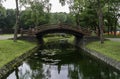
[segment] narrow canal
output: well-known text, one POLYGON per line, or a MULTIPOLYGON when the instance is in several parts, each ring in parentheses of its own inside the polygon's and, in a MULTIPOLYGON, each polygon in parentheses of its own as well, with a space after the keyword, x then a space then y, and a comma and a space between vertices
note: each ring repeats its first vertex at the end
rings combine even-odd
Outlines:
POLYGON ((47 44, 42 48, 44 49, 40 49, 36 52, 30 57, 25 60, 18 68, 13 71, 7 76, 3 79, 120 79, 120 73, 115 70, 106 64, 98 60, 93 58, 86 55, 84 54, 87 53, 80 49, 78 49, 70 45, 62 44, 57 44, 55 45, 51 44, 47 44))

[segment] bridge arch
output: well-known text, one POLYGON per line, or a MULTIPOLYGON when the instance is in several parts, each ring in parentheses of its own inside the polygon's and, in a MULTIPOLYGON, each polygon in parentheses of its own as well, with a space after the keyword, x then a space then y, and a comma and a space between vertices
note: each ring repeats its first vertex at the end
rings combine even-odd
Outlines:
POLYGON ((88 35, 87 36, 91 33, 86 29, 84 28, 85 29, 81 28, 76 27, 78 28, 68 25, 63 24, 65 25, 62 24, 61 26, 61 24, 57 25, 46 25, 40 26, 38 27, 36 32, 36 36, 40 43, 44 42, 43 41, 43 39, 42 39, 44 35, 51 33, 64 33, 74 35, 77 41, 83 38, 83 36, 84 36, 88 35))

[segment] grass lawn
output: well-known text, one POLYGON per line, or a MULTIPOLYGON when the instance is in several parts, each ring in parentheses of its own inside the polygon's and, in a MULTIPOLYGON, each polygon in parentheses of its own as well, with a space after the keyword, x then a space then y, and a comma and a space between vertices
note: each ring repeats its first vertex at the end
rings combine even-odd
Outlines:
POLYGON ((94 50, 103 54, 116 60, 120 61, 120 42, 111 41, 107 40, 107 42, 106 40, 104 44, 100 44, 100 42, 95 42, 89 43, 86 47, 90 49, 94 50))
POLYGON ((15 34, 0 34, 0 35, 4 36, 13 35, 15 34))
POLYGON ((74 40, 74 36, 71 36, 66 38, 66 37, 59 36, 56 36, 52 37, 44 37, 44 41, 47 42, 54 42, 59 40, 60 39, 67 39, 69 43, 72 43, 74 40))
POLYGON ((31 49, 37 45, 35 43, 25 42, 27 41, 22 41, 18 40, 17 42, 13 42, 13 40, 0 40, 0 67, 4 66, 6 64, 17 57, 21 55, 27 51, 31 49))

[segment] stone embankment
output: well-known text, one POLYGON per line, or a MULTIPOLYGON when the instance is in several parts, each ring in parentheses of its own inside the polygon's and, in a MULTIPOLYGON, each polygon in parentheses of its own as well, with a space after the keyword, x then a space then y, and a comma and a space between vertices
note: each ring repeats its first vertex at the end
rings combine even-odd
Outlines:
POLYGON ((16 58, 12 61, 5 65, 1 68, 0 69, 0 79, 1 79, 11 71, 17 67, 18 66, 19 66, 22 61, 33 54, 38 48, 36 47, 28 51, 22 55, 16 58))
POLYGON ((86 54, 93 57, 98 59, 102 61, 116 69, 120 71, 120 62, 109 57, 102 54, 101 53, 94 50, 92 50, 88 48, 86 48, 86 45, 90 42, 94 41, 98 41, 100 39, 96 37, 85 37, 79 45, 78 43, 78 47, 82 48, 85 52, 86 50, 86 54), (82 46, 81 44, 82 42, 82 46))

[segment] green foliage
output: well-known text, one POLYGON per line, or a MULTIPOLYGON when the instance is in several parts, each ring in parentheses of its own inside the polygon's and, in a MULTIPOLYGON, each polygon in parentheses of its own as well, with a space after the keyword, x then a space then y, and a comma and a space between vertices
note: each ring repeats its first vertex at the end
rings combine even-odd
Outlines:
POLYGON ((6 16, 6 12, 4 7, 0 6, 0 28, 4 28, 3 27, 5 24, 4 20, 6 16))
POLYGON ((73 15, 67 13, 63 13, 62 12, 58 13, 51 13, 50 16, 51 14, 50 18, 50 22, 48 23, 53 24, 60 24, 58 23, 66 24, 75 25, 75 19, 73 15))
MULTIPOLYGON (((22 11, 20 11, 20 16, 19 14, 20 18, 20 23, 19 21, 20 27, 25 28, 33 27, 38 26, 43 24, 47 24, 49 21, 50 16, 49 18, 49 13, 51 6, 52 5, 50 5, 48 0, 41 0, 43 1, 35 0, 36 1, 30 0, 20 0, 20 6, 25 6, 26 9, 22 11), (29 8, 28 6, 29 4, 29 8)), ((5 29, 3 28, 7 29, 10 28, 12 29, 15 25, 16 16, 16 12, 15 9, 6 9, 0 5, 0 28, 5 29)))
POLYGON ((0 28, 13 28, 15 21, 15 10, 11 9, 7 9, 7 10, 4 8, 3 8, 0 13, 1 17, 0 18, 0 28))
POLYGON ((1 8, 0 11, 0 16, 1 14, 0 19, 0 28, 6 29, 10 28, 14 28, 13 27, 15 24, 15 10, 11 9, 7 9, 7 11, 5 8, 1 8))
POLYGON ((50 24, 55 24, 64 23, 66 19, 66 13, 51 13, 50 16, 51 14, 50 20, 50 24))
POLYGON ((74 41, 74 36, 70 35, 68 35, 65 37, 52 34, 51 33, 51 37, 47 36, 49 37, 45 36, 47 37, 44 37, 45 44, 47 42, 57 42, 61 39, 65 39, 68 40, 69 43, 73 43, 74 41))
POLYGON ((16 13, 15 15, 15 10, 11 9, 7 9, 6 12, 6 17, 4 21, 6 24, 4 28, 13 28, 13 27, 15 24, 16 16, 15 18, 16 13))
POLYGON ((22 28, 25 28, 38 26, 43 24, 47 24, 49 21, 49 14, 44 11, 44 7, 42 3, 35 3, 33 4, 32 2, 31 6, 32 7, 30 7, 25 10, 21 12, 21 24, 22 28))
POLYGON ((23 41, 18 40, 17 42, 13 42, 13 40, 1 40, 0 43, 0 67, 1 67, 14 59, 19 56, 23 54, 37 45, 34 44, 29 42, 23 41))
MULTIPOLYGON (((65 0, 60 0, 60 4, 61 2, 63 6, 64 5, 67 3, 65 1, 69 4, 69 6, 71 13, 67 14, 68 13, 49 13, 51 8, 51 3, 50 5, 49 0, 20 0, 20 6, 24 5, 26 9, 24 11, 20 11, 20 27, 25 28, 33 27, 41 25, 50 23, 51 24, 67 23, 68 24, 75 25, 75 24, 79 26, 84 27, 91 28, 93 30, 99 29, 98 24, 99 24, 98 19, 98 0, 65 0), (29 4, 29 8, 28 6, 29 4)), ((113 31, 115 26, 119 26, 118 21, 118 19, 120 16, 119 10, 120 6, 120 1, 118 0, 100 0, 101 4, 101 7, 103 12, 104 30, 107 31, 113 31)), ((1 6, 0 7, 0 28, 13 28, 13 27, 15 24, 15 10, 9 9, 8 10, 1 6)), ((3 1, 5 0, 0 0, 3 1)))
MULTIPOLYGON (((99 11, 98 12, 99 8, 98 4, 99 4, 102 10, 101 10, 103 14, 103 19, 104 25, 103 29, 106 30, 111 29, 112 32, 115 28, 115 26, 119 26, 117 22, 118 22, 119 14, 120 5, 120 1, 118 0, 69 0, 68 2, 70 9, 71 13, 75 16, 76 22, 76 23, 78 26, 91 28, 92 30, 99 29, 98 25, 99 25, 98 15, 99 11)), ((65 1, 67 0, 63 0, 61 1, 65 1)))
POLYGON ((103 44, 98 43, 100 42, 93 42, 88 44, 87 47, 88 48, 92 50, 94 50, 105 55, 114 59, 120 61, 120 51, 119 46, 120 48, 120 42, 109 41, 105 41, 105 43, 103 44))
POLYGON ((22 28, 30 28, 28 27, 34 26, 33 20, 32 19, 32 15, 31 17, 32 13, 31 14, 32 11, 28 9, 29 10, 22 11, 21 13, 20 20, 20 24, 22 28))
POLYGON ((65 16, 67 17, 64 23, 71 25, 74 25, 72 26, 76 25, 75 21, 75 17, 71 14, 70 13, 65 16))
POLYGON ((95 27, 98 26, 98 21, 97 14, 94 8, 90 7, 93 6, 91 4, 81 13, 80 18, 81 16, 80 21, 81 19, 80 24, 81 26, 90 28, 95 30, 95 27))

